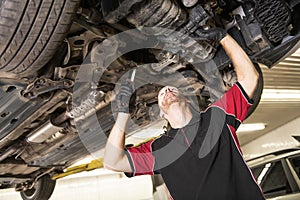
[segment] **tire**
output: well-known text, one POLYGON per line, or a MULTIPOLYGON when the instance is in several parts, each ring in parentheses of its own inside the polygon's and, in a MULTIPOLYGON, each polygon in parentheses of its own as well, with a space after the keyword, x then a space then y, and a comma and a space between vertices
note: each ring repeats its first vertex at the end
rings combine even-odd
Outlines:
POLYGON ((76 11, 79 0, 1 0, 0 5, 0 72, 6 72, 16 74, 31 74, 38 71, 41 68, 51 59, 64 38, 70 26, 73 16, 76 11))
POLYGON ((56 181, 51 179, 49 175, 46 175, 42 177, 37 181, 32 189, 29 189, 25 191, 20 192, 20 194, 23 200, 48 200, 52 194, 54 190, 56 182, 56 181))

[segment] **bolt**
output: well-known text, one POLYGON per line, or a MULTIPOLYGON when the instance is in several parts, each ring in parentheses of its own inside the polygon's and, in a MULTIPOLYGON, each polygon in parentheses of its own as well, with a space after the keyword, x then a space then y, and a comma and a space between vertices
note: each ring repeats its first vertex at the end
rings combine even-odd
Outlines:
POLYGON ((34 96, 33 92, 28 92, 27 94, 26 92, 24 96, 26 97, 30 97, 34 96))
POLYGON ((38 79, 36 83, 41 84, 43 84, 47 81, 45 79, 41 78, 42 79, 38 79))
POLYGON ((72 81, 66 80, 63 81, 63 86, 64 84, 67 88, 68 87, 73 85, 72 81))

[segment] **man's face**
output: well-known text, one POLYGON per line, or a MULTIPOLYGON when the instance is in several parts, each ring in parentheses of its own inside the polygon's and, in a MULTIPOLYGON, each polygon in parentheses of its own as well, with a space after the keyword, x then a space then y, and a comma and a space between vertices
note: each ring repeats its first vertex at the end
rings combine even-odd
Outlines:
POLYGON ((175 87, 169 86, 165 86, 159 91, 158 96, 158 104, 161 110, 166 114, 171 104, 175 103, 180 101, 185 98, 184 97, 179 90, 175 87))

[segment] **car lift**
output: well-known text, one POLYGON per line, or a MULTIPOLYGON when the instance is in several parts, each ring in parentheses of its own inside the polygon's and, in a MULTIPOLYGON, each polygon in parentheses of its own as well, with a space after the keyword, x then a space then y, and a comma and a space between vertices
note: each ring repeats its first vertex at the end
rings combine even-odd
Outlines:
POLYGON ((101 159, 93 160, 89 163, 67 168, 63 173, 56 174, 52 176, 52 179, 55 180, 71 175, 79 173, 85 171, 89 171, 104 167, 103 166, 103 158, 99 158, 101 159))

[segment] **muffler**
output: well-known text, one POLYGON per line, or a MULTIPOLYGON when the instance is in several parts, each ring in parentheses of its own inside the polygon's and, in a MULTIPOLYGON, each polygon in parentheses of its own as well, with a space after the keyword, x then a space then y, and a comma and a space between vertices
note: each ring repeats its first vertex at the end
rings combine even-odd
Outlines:
POLYGON ((37 143, 41 143, 45 141, 51 137, 53 135, 57 133, 65 127, 55 125, 51 120, 49 120, 41 126, 35 130, 34 129, 33 133, 28 136, 27 139, 28 142, 37 143))

